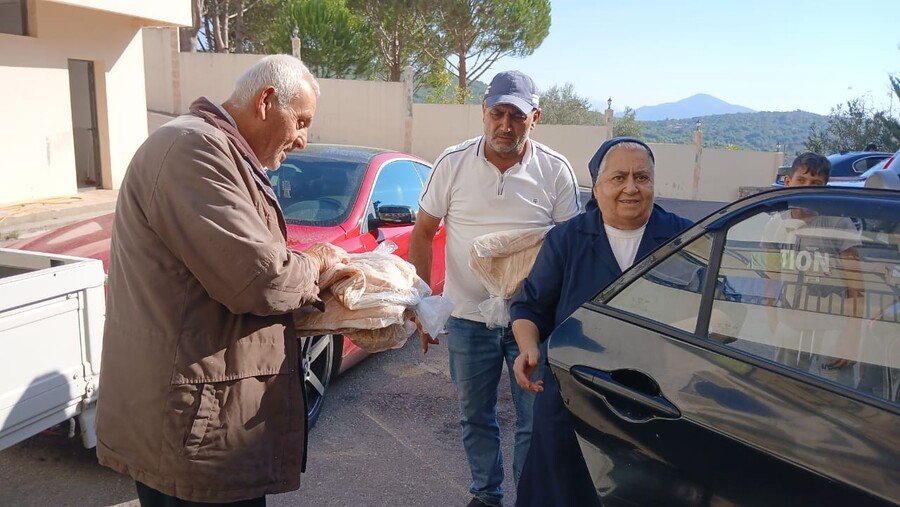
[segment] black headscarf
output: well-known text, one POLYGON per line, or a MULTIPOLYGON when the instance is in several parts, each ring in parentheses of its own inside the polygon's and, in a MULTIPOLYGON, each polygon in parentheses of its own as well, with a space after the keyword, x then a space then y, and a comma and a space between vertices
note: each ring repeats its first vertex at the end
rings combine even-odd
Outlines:
POLYGON ((655 158, 652 151, 648 145, 635 137, 622 137, 615 137, 607 140, 602 143, 588 164, 588 168, 592 179, 592 191, 591 198, 586 205, 585 210, 588 211, 599 209, 599 206, 593 194, 593 189, 599 174, 599 168, 602 160, 613 146, 625 142, 633 142, 645 147, 650 156, 651 160, 655 163, 655 158))

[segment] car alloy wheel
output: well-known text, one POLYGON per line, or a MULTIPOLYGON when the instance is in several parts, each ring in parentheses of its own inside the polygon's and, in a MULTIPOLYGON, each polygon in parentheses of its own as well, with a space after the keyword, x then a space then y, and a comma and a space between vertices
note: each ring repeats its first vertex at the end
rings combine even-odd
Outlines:
POLYGON ((307 415, 310 428, 314 425, 320 414, 324 399, 331 380, 337 369, 336 361, 340 353, 340 345, 336 344, 343 338, 332 334, 303 338, 300 362, 304 377, 304 383, 307 401, 307 415))

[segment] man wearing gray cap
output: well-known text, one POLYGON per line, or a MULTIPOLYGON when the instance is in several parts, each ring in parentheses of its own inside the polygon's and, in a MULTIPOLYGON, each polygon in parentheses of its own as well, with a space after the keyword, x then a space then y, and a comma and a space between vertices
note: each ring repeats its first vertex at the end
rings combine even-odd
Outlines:
MULTIPOLYGON (((463 442, 473 479, 470 488, 473 498, 468 506, 501 505, 503 469, 496 409, 499 383, 505 363, 508 370, 517 418, 513 465, 514 479, 518 481, 531 438, 533 393, 519 387, 512 374, 513 363, 519 352, 510 328, 489 329, 477 305, 490 296, 468 267, 469 252, 476 237, 493 232, 543 227, 566 221, 579 212, 576 180, 569 162, 561 155, 528 137, 540 117, 538 89, 531 78, 517 70, 497 74, 491 82, 483 102, 483 135, 449 148, 438 158, 420 199, 420 208, 412 237, 409 257, 420 276, 428 281, 431 273, 433 239, 443 218, 446 231, 446 278, 444 294, 454 302, 454 310, 447 326, 451 376, 459 396, 463 442)), ((439 340, 421 332, 423 352, 439 340)))

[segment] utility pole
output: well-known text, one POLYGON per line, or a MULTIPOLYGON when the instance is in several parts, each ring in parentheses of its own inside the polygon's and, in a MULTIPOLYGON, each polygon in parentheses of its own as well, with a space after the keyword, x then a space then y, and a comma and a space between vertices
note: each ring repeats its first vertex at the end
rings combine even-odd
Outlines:
POLYGON ((702 138, 701 121, 699 118, 696 123, 695 130, 693 133, 693 139, 695 146, 695 163, 693 177, 693 187, 692 200, 699 200, 699 190, 701 171, 702 147, 702 138))
POLYGON ((292 31, 291 43, 292 53, 293 56, 301 60, 301 41, 299 37, 299 29, 296 25, 292 31))
POLYGON ((611 108, 612 99, 609 97, 607 102, 608 106, 604 113, 604 124, 606 127, 606 139, 610 139, 614 136, 612 134, 613 130, 614 114, 611 108))

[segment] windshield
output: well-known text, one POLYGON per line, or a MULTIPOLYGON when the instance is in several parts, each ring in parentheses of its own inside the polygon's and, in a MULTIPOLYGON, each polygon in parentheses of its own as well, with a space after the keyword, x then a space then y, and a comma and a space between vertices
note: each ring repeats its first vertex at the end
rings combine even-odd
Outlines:
POLYGON ((268 174, 284 213, 286 221, 293 224, 327 226, 339 225, 345 220, 353 208, 367 165, 356 161, 337 160, 312 154, 290 154, 278 169, 268 174))

